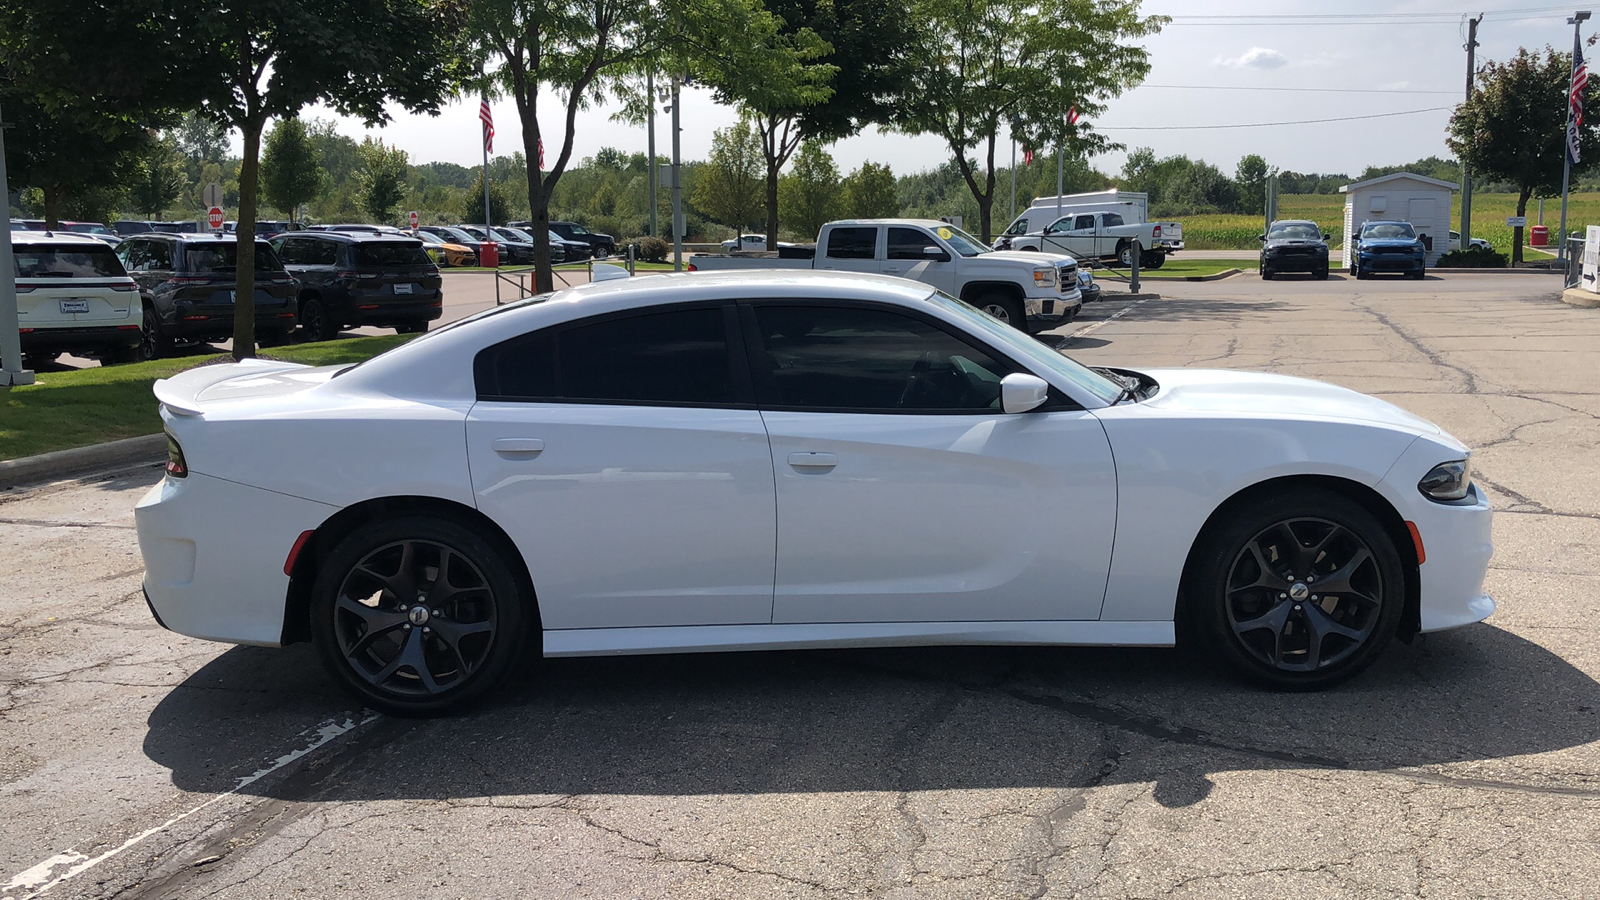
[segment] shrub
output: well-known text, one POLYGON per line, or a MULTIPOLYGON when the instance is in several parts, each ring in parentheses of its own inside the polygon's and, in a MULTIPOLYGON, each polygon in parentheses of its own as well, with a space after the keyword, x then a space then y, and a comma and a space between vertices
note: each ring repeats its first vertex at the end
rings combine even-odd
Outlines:
POLYGON ((1441 256, 1435 265, 1439 268, 1505 268, 1508 264, 1507 254, 1475 247, 1470 249, 1452 251, 1441 256))
POLYGON ((647 236, 631 239, 628 243, 634 247, 636 260, 654 262, 665 262, 671 252, 672 247, 667 241, 659 237, 647 236))

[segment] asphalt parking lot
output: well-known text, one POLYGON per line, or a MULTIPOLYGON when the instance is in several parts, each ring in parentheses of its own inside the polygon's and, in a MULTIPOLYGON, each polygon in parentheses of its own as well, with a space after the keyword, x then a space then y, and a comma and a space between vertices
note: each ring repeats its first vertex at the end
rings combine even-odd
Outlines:
POLYGON ((1322 694, 1271 694, 1238 684, 1179 650, 953 648, 560 660, 533 667, 493 702, 457 719, 393 720, 357 710, 324 677, 310 648, 232 648, 168 634, 153 623, 141 599, 131 506, 160 473, 152 468, 0 496, 0 821, 0 898, 57 897, 1085 897, 1593 897, 1600 878, 1600 656, 1591 623, 1600 599, 1600 312, 1563 305, 1551 276, 1446 276, 1417 281, 1354 281, 1334 279, 1159 284, 1159 300, 1107 299, 1053 338, 1088 364, 1241 367, 1325 379, 1386 398, 1437 422, 1476 449, 1475 470, 1496 499, 1496 555, 1487 582, 1500 607, 1488 622, 1397 646, 1355 682, 1322 694))

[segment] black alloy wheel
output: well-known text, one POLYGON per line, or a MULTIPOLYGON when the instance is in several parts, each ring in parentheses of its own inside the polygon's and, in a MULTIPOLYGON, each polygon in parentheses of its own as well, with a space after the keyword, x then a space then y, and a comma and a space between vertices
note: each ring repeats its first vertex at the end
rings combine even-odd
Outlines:
POLYGON ((149 361, 169 356, 172 351, 172 340, 166 333, 154 309, 148 306, 144 308, 141 330, 141 342, 137 350, 137 360, 142 361, 149 361))
POLYGON ((301 308, 299 319, 300 327, 305 331, 308 338, 313 341, 326 341, 336 338, 339 332, 339 326, 329 316, 324 302, 319 297, 311 297, 305 301, 301 308))
POLYGON ((1343 496, 1319 491, 1307 491, 1259 501, 1231 516, 1201 554, 1197 583, 1187 612, 1198 616, 1200 631, 1218 656, 1248 678, 1277 688, 1303 690, 1324 688, 1352 677, 1376 659, 1395 632, 1404 604, 1404 577, 1398 552, 1385 530, 1367 510, 1343 496))
POLYGON ((325 665, 339 682, 374 709, 398 715, 427 715, 451 710, 479 696, 504 679, 524 647, 527 621, 517 579, 498 550, 467 527, 447 520, 408 517, 369 525, 346 538, 322 564, 315 583, 312 610, 312 635, 325 665))

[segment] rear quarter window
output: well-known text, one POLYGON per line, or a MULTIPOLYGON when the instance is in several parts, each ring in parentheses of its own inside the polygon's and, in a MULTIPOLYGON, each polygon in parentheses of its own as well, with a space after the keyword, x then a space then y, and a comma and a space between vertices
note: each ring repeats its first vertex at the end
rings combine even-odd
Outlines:
POLYGON ((428 266, 433 264, 421 242, 403 242, 383 243, 369 242, 357 243, 353 248, 354 265, 378 267, 428 266))
POLYGON ((13 245, 15 276, 21 278, 100 278, 125 277, 127 273, 111 247, 105 245, 101 247, 24 244, 13 245))

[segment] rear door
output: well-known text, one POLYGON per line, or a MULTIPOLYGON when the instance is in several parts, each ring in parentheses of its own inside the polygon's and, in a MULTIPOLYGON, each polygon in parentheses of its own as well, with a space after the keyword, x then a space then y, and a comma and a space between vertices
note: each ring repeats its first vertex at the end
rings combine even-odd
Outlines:
POLYGON ((481 351, 474 366, 479 398, 467 421, 467 443, 473 486, 479 508, 503 526, 526 560, 538 593, 543 626, 550 629, 767 623, 771 620, 776 518, 772 460, 760 414, 754 405, 732 305, 702 303, 603 316, 533 332, 481 351))
POLYGON ((883 256, 880 244, 881 229, 875 225, 831 226, 823 246, 819 247, 815 269, 871 273, 876 274, 881 273, 883 256))

